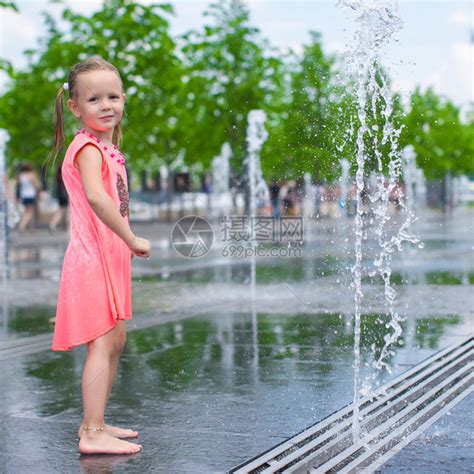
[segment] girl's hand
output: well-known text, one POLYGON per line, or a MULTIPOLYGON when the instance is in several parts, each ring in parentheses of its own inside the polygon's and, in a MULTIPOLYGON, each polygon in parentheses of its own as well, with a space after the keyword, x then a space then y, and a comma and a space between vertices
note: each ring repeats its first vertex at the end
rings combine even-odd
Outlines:
POLYGON ((132 256, 135 255, 135 256, 148 259, 150 255, 150 244, 149 240, 135 236, 130 243, 129 247, 132 252, 132 256))

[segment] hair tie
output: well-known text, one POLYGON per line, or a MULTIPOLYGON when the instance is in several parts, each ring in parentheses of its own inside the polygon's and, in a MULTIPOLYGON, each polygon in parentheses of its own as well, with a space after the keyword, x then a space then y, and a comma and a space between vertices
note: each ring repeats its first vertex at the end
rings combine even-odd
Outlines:
POLYGON ((69 89, 69 84, 66 82, 62 84, 64 85, 62 86, 65 91, 68 91, 69 89))

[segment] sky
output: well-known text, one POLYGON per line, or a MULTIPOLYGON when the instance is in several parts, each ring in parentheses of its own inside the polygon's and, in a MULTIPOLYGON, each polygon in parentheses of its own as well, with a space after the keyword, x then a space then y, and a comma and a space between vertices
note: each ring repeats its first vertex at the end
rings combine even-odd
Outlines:
MULTIPOLYGON (((403 29, 395 36, 383 58, 383 64, 389 71, 393 88, 407 97, 417 84, 424 89, 431 86, 438 93, 446 96, 458 105, 464 107, 474 99, 474 2, 451 0, 398 0, 399 13, 404 25, 403 29)), ((351 47, 355 26, 355 16, 351 9, 337 5, 337 0, 251 0, 246 2, 250 10, 251 21, 273 45, 282 49, 291 48, 296 51, 301 51, 304 44, 309 42, 309 30, 321 32, 324 51, 328 53, 344 53, 351 47)), ((17 0, 20 12, 0 11, 0 57, 9 60, 18 68, 25 67, 26 61, 22 53, 25 49, 37 47, 39 37, 43 36, 45 29, 42 23, 41 11, 48 11, 58 18, 62 7, 43 0, 17 0)), ((178 35, 192 29, 198 29, 208 20, 202 16, 210 2, 199 0, 187 1, 169 1, 175 8, 176 15, 170 19, 172 34, 178 35)), ((93 11, 101 5, 101 0, 62 0, 74 10, 84 13, 93 11)), ((152 2, 148 0, 142 0, 143 4, 152 2)), ((5 77, 0 77, 1 82, 5 81, 5 77)))

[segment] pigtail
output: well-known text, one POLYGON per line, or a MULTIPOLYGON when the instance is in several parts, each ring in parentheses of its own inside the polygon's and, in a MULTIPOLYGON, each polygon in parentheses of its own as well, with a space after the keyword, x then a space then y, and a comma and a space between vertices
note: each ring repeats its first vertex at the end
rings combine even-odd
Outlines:
POLYGON ((64 119, 63 100, 65 91, 63 86, 61 86, 57 93, 55 102, 54 123, 54 131, 53 148, 46 161, 46 166, 54 165, 55 160, 62 148, 65 140, 64 129, 64 119))
POLYGON ((122 139, 122 131, 121 120, 114 128, 112 139, 113 144, 120 148, 121 147, 122 139))

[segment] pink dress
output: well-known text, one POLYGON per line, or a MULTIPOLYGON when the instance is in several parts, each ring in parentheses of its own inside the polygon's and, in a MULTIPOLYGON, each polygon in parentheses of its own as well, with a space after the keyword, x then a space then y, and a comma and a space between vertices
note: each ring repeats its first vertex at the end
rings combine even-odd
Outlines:
POLYGON ((97 217, 87 200, 83 189, 79 170, 74 165, 74 161, 79 151, 87 144, 91 144, 98 148, 102 156, 102 178, 105 190, 113 199, 122 217, 128 221, 128 198, 127 177, 123 159, 116 147, 110 149, 96 138, 81 131, 76 136, 68 148, 61 168, 63 180, 69 196, 70 204, 70 241, 64 257, 59 289, 52 349, 56 351, 67 351, 78 345, 86 343, 106 333, 114 327, 118 320, 128 320, 132 318, 131 299, 131 251, 123 241, 97 217))

